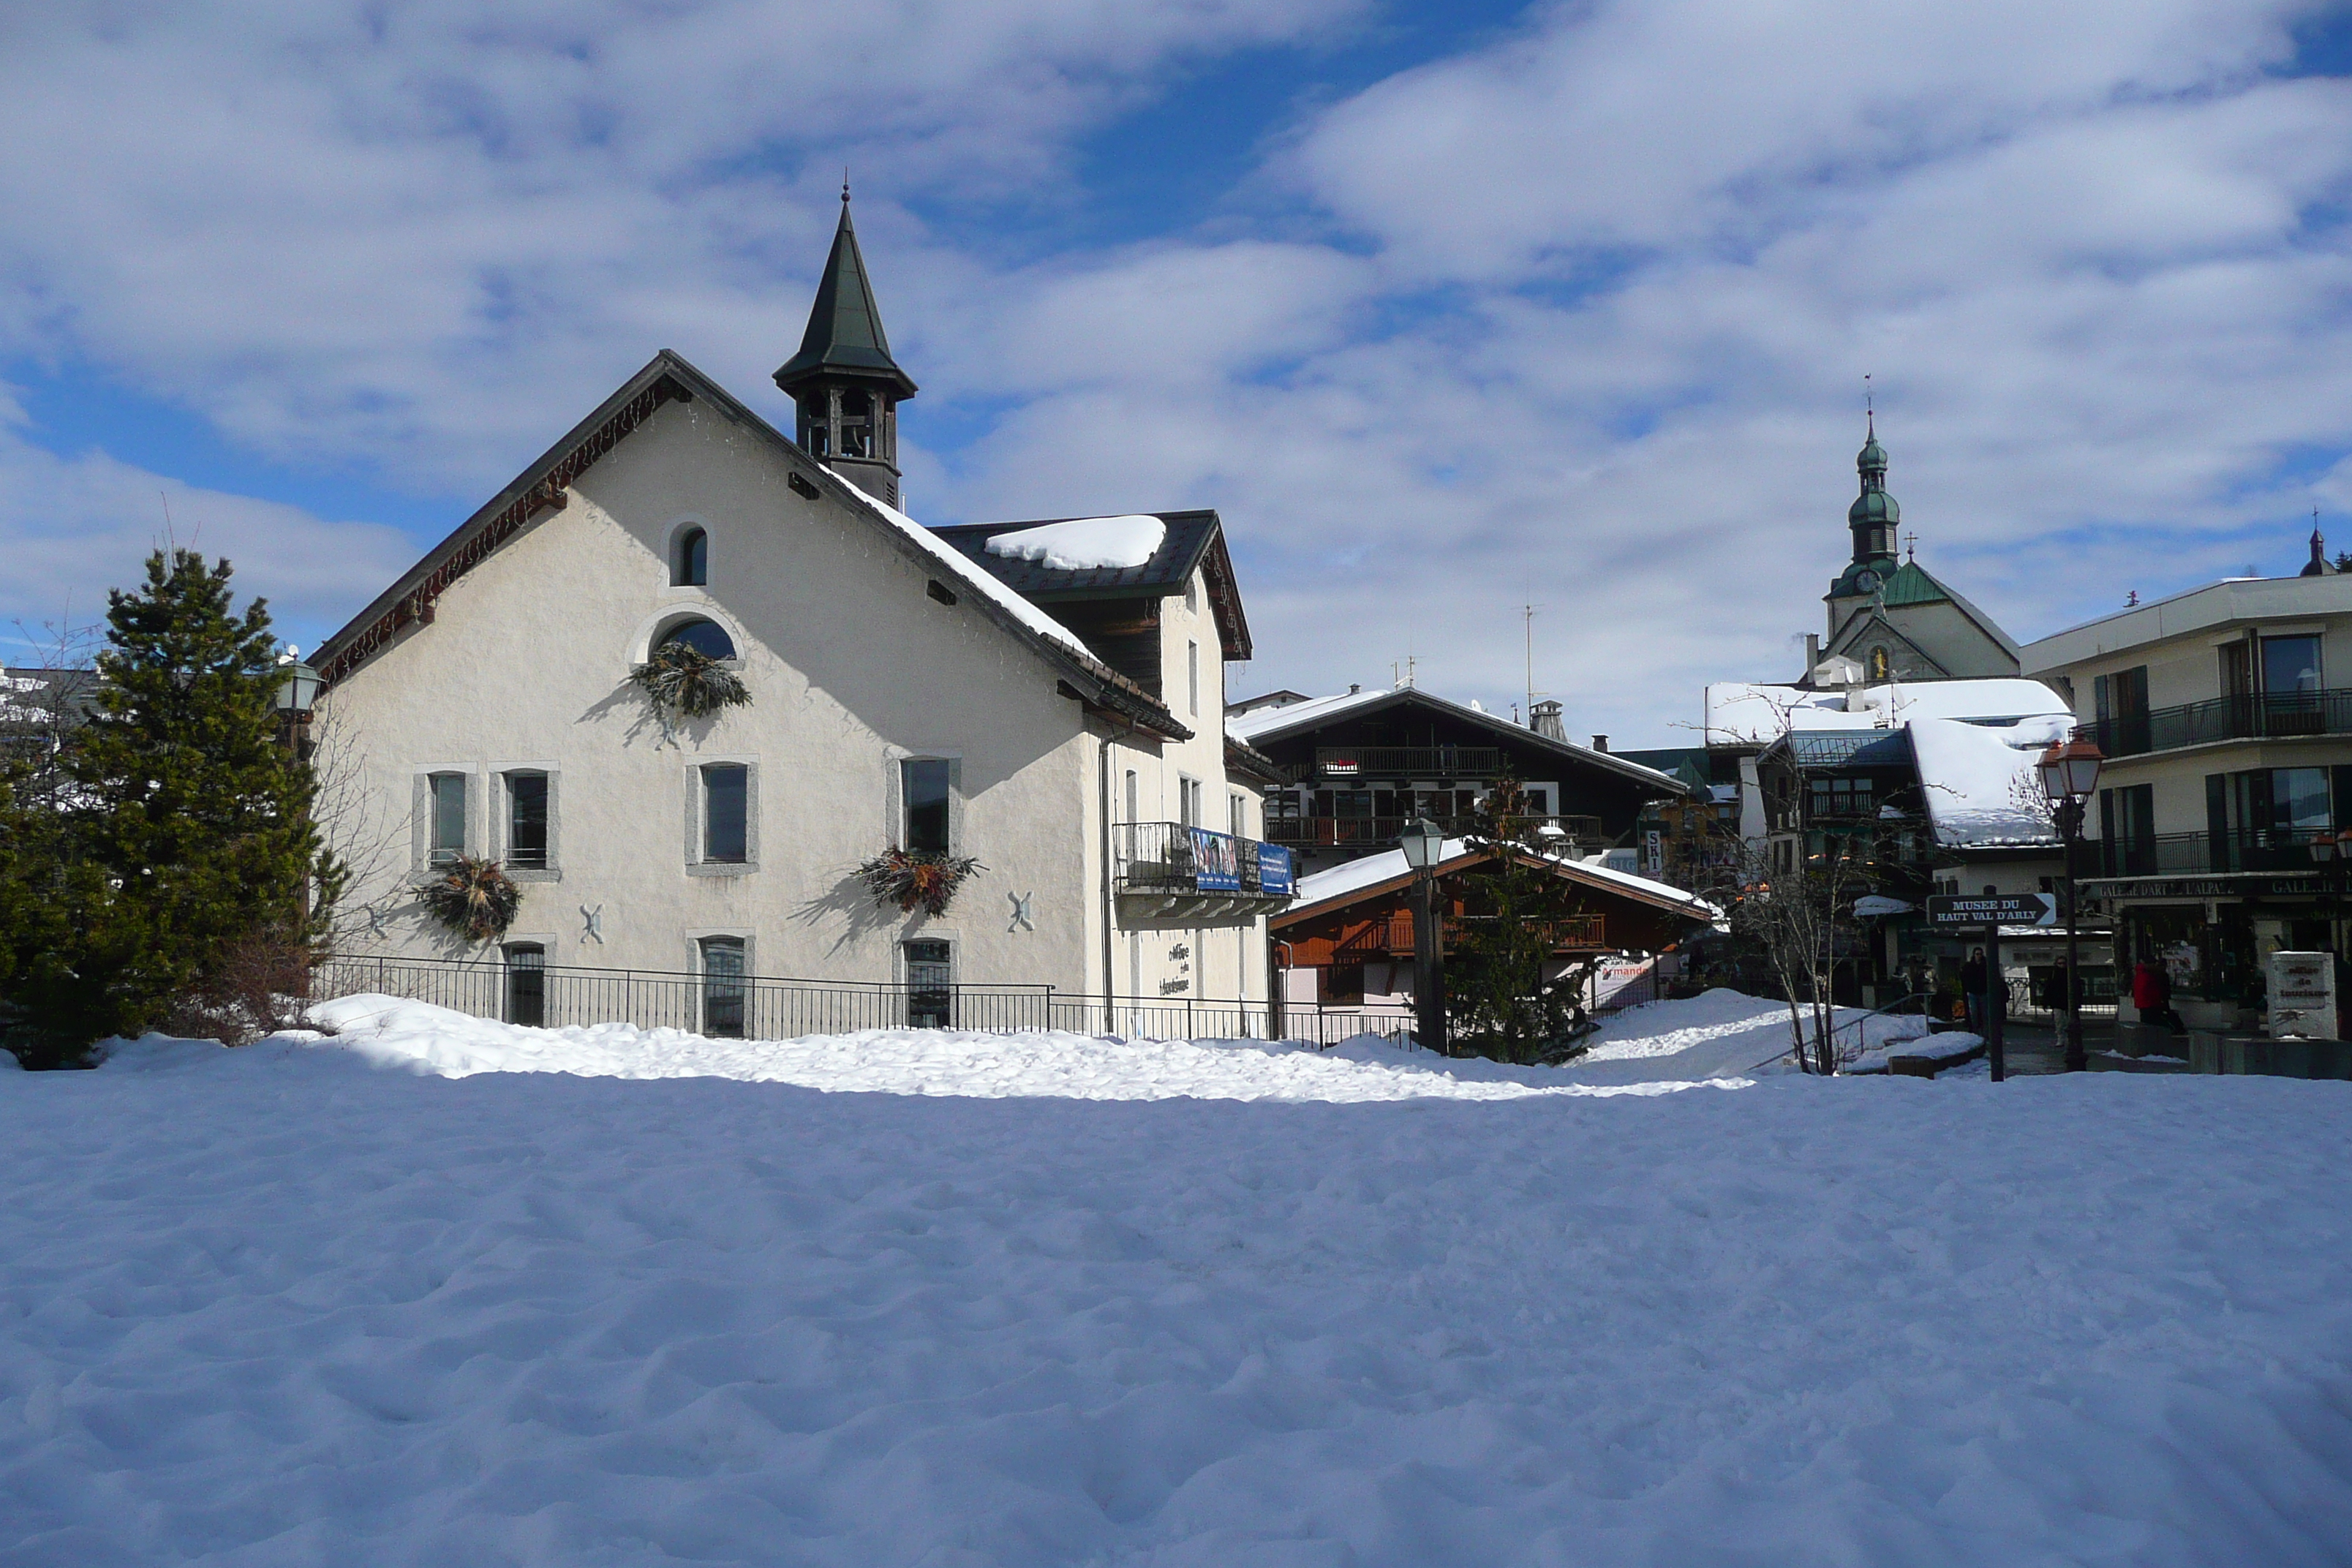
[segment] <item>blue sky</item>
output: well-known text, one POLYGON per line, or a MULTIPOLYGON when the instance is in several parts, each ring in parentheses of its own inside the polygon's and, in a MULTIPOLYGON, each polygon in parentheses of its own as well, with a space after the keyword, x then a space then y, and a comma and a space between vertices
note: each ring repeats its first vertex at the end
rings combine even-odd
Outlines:
POLYGON ((0 24, 0 125, 21 155, 1 172, 0 433, 0 618, 89 620, 164 529, 229 555, 309 647, 662 346, 679 350, 754 402, 797 339, 845 162, 894 345, 925 389, 904 416, 911 509, 933 521, 1214 504, 1226 517, 1261 647, 1237 684, 1319 689, 1382 679, 1409 651, 1428 685, 1502 706, 1523 687, 1518 605, 1538 603, 1536 685, 1622 745, 1685 740, 1706 679, 1788 676, 1842 555, 1865 371, 1919 553, 2022 638, 2247 565, 2292 570, 2312 512, 2352 546, 2352 29, 2341 6, 2154 0, 2120 4, 1387 5, 1332 0, 1096 6, 1078 0, 806 7, 740 0, 401 7, 252 2, 135 20, 60 7, 0 24))

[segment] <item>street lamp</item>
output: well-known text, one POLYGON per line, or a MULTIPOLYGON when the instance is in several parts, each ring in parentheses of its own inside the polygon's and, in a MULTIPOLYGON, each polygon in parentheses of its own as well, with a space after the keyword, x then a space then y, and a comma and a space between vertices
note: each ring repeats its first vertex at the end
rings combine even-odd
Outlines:
POLYGON ((1442 827, 1424 816, 1408 823, 1399 838, 1405 860, 1416 876, 1413 918, 1417 1032, 1424 1047, 1450 1056, 1446 1029, 1436 868, 1443 858, 1444 837, 1442 827))
POLYGON ((275 695, 275 708, 289 722, 295 722, 307 716, 314 705, 321 682, 317 670, 299 659, 299 648, 289 647, 281 658, 279 666, 283 677, 275 695))
POLYGON ((2074 739, 2051 744, 2037 763, 2045 796, 2051 801, 2064 846, 2067 931, 2064 1066, 2066 1071, 2083 1071, 2087 1066, 2080 1018, 2079 930, 2075 866, 2085 804, 2095 790, 2104 757, 2095 742, 2082 738, 2078 729, 2074 739))

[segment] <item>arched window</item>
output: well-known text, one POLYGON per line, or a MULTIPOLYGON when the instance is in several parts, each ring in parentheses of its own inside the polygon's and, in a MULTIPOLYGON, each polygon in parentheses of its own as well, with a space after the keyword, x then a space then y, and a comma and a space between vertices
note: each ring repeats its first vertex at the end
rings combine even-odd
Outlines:
POLYGON ((734 658, 737 655, 735 647, 727 633, 712 620, 698 618, 681 622, 664 632, 656 640, 656 647, 683 644, 714 659, 734 658))
POLYGON ((705 530, 698 526, 687 529, 678 535, 676 542, 673 564, 673 585, 706 585, 708 581, 708 537, 705 530))

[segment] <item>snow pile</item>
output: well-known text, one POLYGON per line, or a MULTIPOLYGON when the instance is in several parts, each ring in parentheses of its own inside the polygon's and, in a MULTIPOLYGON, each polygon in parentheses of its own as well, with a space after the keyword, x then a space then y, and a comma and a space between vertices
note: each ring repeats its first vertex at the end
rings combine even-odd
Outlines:
POLYGON ((1888 1070, 1891 1058, 1897 1057, 1935 1060, 1955 1060, 1970 1056, 1985 1044, 1980 1037, 1958 1031, 1902 1037, 1864 1052, 1848 1064, 1847 1071, 1865 1074, 1888 1070))
POLYGON ((1376 1568, 1749 1563, 2314 1565, 2343 1563, 2352 1531, 2352 1220, 2325 1172, 2339 1165, 2352 1084, 2110 1073, 1994 1084, 1780 1078, 1738 1093, 1324 1102, 835 1095, 778 1082, 374 1071, 333 1046, 151 1047, 92 1072, 0 1076, 0 1143, 11 1156, 0 1243, 0 1560, 26 1568, 142 1563, 1355 1564, 1376 1568))
POLYGON ((363 994, 320 1005, 312 1016, 340 1034, 318 1048, 347 1050, 377 1064, 455 1079, 483 1073, 545 1072, 639 1079, 706 1077, 799 1085, 833 1091, 994 1098, 1286 1100, 1355 1102, 1431 1097, 1479 1100, 1665 1091, 1690 1086, 1680 1081, 1611 1088, 1571 1082, 1538 1068, 1487 1070, 1492 1064, 1452 1061, 1368 1035, 1329 1053, 1286 1042, 1118 1040, 1049 1030, 1003 1034, 920 1029, 872 1030, 780 1041, 716 1040, 677 1031, 619 1024, 548 1030, 512 1026, 388 996, 363 994))
MULTIPOLYGON (((1735 1079, 1775 1069, 1790 1049, 1790 1011, 1785 1002, 1754 997, 1719 987, 1692 998, 1661 1001, 1612 1015, 1590 1039, 1590 1048, 1564 1069, 1574 1080, 1600 1084, 1735 1079)), ((1860 1008, 1835 1009, 1842 1047, 1870 1048, 1925 1035, 1927 1021, 1917 1016, 1865 1015, 1860 1008)))
POLYGON ((990 536, 984 545, 988 554, 1040 563, 1053 569, 1066 571, 1134 569, 1147 564, 1163 545, 1166 529, 1162 519, 1150 514, 1128 514, 1119 516, 1071 520, 990 536))
POLYGON ((2056 834, 2043 810, 2037 770, 2039 758, 2051 743, 2066 738, 2073 727, 2071 715, 2047 715, 2001 726, 1987 726, 1946 720, 1915 720, 1908 728, 1926 805, 1939 844, 1949 846, 2011 846, 2057 843, 2056 834))

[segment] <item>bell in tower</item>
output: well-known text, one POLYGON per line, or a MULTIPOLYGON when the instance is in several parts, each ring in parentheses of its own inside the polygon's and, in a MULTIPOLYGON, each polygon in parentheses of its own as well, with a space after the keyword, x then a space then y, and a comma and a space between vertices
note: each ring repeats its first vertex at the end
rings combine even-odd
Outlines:
POLYGON ((896 406, 915 394, 918 386, 893 360, 850 217, 848 188, 845 183, 840 220, 800 350, 773 374, 776 383, 796 404, 795 437, 804 449, 869 495, 893 507, 898 506, 900 473, 896 461, 896 406))

